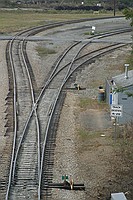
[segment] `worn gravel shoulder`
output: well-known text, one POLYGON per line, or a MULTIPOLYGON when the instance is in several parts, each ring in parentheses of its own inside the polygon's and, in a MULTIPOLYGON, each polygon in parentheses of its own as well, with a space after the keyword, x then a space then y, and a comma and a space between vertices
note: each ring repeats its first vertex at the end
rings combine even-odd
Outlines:
POLYGON ((5 121, 6 112, 5 114, 6 106, 6 102, 5 100, 7 96, 9 87, 8 86, 8 73, 6 63, 5 52, 6 44, 7 42, 0 41, 0 154, 1 156, 4 146, 5 148, 6 138, 7 137, 4 137, 6 129, 5 128, 6 119, 5 121))

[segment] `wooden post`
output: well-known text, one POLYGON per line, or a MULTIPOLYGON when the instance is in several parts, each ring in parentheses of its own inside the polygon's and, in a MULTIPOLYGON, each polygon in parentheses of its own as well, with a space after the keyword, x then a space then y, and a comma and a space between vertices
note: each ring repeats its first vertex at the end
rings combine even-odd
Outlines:
POLYGON ((114 0, 114 15, 115 17, 116 9, 116 0, 114 0))

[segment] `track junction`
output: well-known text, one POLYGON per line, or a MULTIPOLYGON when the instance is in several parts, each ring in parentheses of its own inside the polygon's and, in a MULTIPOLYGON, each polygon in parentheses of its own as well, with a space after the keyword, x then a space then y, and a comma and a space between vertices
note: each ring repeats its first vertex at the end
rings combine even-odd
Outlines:
MULTIPOLYGON (((10 113, 10 126, 13 132, 13 140, 9 178, 6 193, 6 200, 11 199, 15 200, 28 199, 37 199, 50 198, 51 194, 51 190, 48 185, 52 184, 53 173, 52 172, 54 160, 54 150, 56 143, 56 132, 60 115, 60 113, 66 93, 65 86, 73 82, 77 71, 83 68, 84 64, 93 62, 97 58, 125 45, 124 43, 116 42, 110 44, 105 42, 100 49, 95 48, 91 51, 84 53, 84 49, 104 38, 108 40, 115 35, 131 31, 130 28, 122 28, 115 30, 89 36, 87 40, 76 41, 72 41, 71 45, 67 47, 57 60, 54 66, 52 66, 51 71, 47 77, 47 79, 41 89, 38 89, 33 71, 26 50, 26 46, 29 38, 34 35, 49 29, 50 30, 65 25, 65 23, 57 23, 24 31, 18 34, 8 43, 6 51, 9 76, 10 93, 9 96, 9 111, 14 113, 10 113)), ((5 190, 3 190, 3 195, 5 195, 5 190)))

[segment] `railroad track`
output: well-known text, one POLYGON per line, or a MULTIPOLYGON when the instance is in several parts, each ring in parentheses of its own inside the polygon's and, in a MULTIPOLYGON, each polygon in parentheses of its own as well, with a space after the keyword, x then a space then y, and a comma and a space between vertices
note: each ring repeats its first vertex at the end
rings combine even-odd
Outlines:
POLYGON ((27 32, 25 31, 15 36, 14 38, 7 47, 7 57, 10 71, 12 71, 12 76, 10 79, 10 91, 13 91, 10 96, 14 98, 13 108, 14 114, 14 119, 12 122, 12 126, 14 129, 14 136, 13 147, 10 170, 9 181, 6 194, 6 200, 11 199, 35 199, 50 198, 51 194, 51 189, 47 187, 52 181, 52 170, 53 164, 56 133, 61 107, 63 103, 65 95, 64 87, 74 72, 82 67, 87 63, 91 62, 98 57, 115 49, 123 46, 125 44, 113 44, 109 45, 105 44, 102 48, 94 50, 88 53, 82 53, 87 46, 91 45, 93 38, 109 37, 113 34, 118 34, 124 32, 124 30, 120 30, 116 32, 108 33, 90 37, 88 41, 84 43, 82 42, 76 42, 68 47, 63 53, 54 68, 51 74, 48 78, 41 91, 38 92, 31 66, 26 53, 26 40, 29 36, 45 30, 55 27, 55 25, 50 25, 48 26, 34 29, 27 32), (22 41, 18 40, 20 36, 24 38, 22 41))

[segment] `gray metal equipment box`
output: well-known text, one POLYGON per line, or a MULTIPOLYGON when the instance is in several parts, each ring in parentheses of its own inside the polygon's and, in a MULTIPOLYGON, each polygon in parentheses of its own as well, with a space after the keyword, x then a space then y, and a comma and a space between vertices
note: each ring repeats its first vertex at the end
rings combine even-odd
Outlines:
POLYGON ((127 198, 126 198, 124 193, 122 192, 120 193, 112 193, 111 196, 111 200, 127 200, 127 198))

